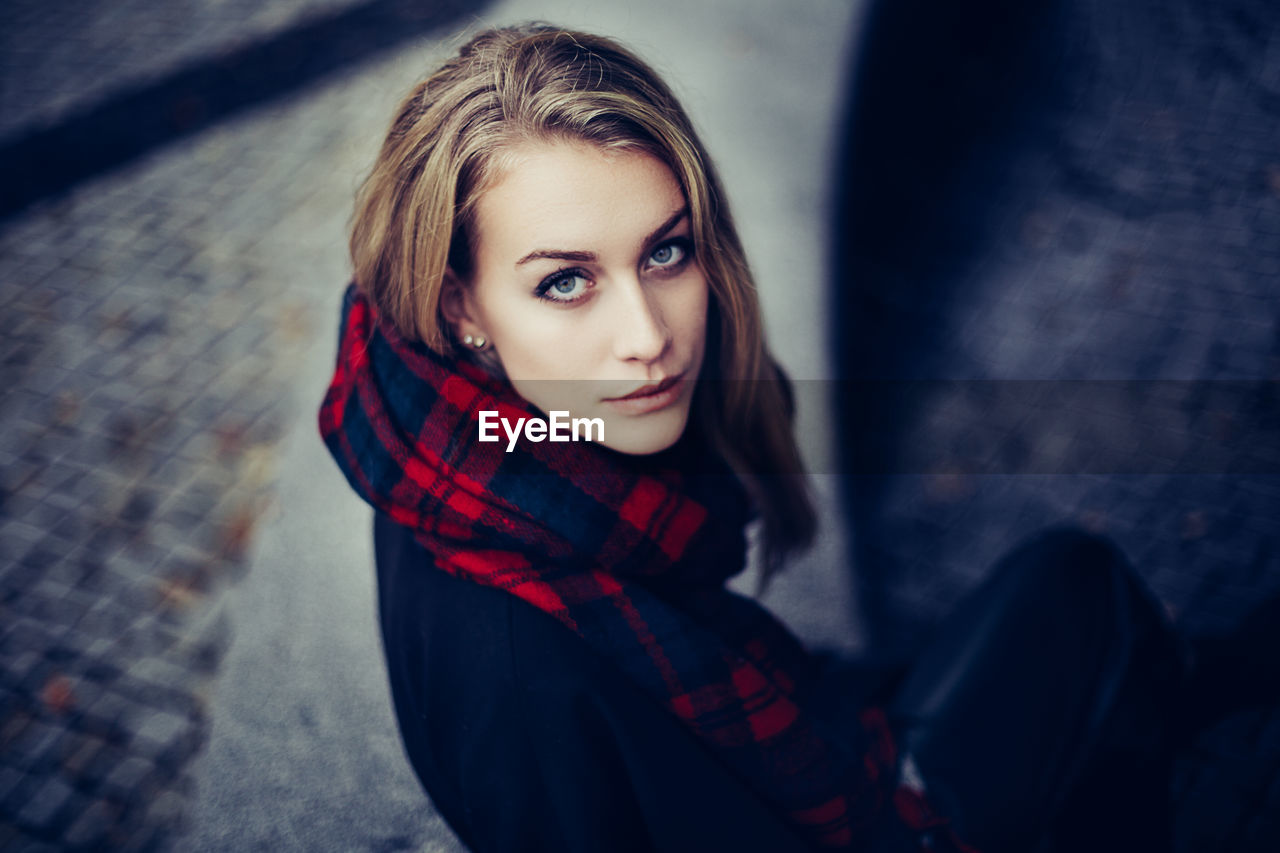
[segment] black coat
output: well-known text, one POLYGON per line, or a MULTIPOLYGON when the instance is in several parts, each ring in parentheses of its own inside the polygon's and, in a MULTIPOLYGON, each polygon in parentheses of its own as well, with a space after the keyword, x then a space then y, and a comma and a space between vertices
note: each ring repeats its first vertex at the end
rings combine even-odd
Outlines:
MULTIPOLYGON (((382 630, 395 709, 409 759, 438 811, 474 851, 801 851, 806 845, 663 708, 636 689, 565 626, 511 594, 454 578, 437 569, 409 531, 378 513, 374 525, 382 630)), ((1123 556, 1109 541, 1070 528, 1046 532, 1004 556, 983 585, 956 607, 915 661, 889 703, 900 749, 909 752, 928 784, 929 798, 970 843, 988 852, 1029 850, 1047 829, 1068 850, 1168 849, 1168 752, 1165 714, 1181 685, 1181 649, 1162 612, 1123 556)), ((851 718, 870 696, 868 672, 825 670, 805 692, 806 706, 832 723, 851 718)), ((919 841, 887 812, 864 845, 867 850, 919 849, 919 841)))
POLYGON ((784 852, 808 849, 801 839, 719 763, 670 713, 639 691, 556 619, 508 593, 451 577, 432 567, 430 556, 404 528, 376 512, 374 531, 381 627, 395 711, 410 762, 439 813, 472 851, 701 851, 720 850, 784 852))

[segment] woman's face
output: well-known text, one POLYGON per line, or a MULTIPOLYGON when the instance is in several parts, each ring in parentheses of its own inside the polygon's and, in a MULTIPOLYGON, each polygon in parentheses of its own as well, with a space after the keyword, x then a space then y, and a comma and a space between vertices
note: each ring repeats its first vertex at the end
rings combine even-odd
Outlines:
POLYGON ((501 178, 478 201, 475 221, 473 277, 469 283, 454 283, 444 307, 458 334, 486 337, 517 393, 545 413, 568 410, 570 416, 603 419, 604 445, 628 454, 652 454, 673 445, 684 431, 705 347, 709 288, 694 252, 688 206, 678 182, 666 164, 643 152, 610 152, 584 143, 527 141, 515 149, 501 178))

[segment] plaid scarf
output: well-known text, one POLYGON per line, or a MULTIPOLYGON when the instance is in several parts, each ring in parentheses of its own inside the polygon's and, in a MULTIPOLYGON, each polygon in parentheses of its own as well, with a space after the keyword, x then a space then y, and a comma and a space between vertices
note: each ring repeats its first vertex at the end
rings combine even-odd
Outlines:
POLYGON ((679 719, 752 789, 816 846, 845 848, 883 837, 883 807, 892 801, 903 824, 917 829, 940 823, 921 800, 894 786, 895 751, 881 712, 873 708, 862 715, 859 745, 834 737, 800 707, 798 686, 813 664, 793 636, 756 603, 724 589, 724 581, 744 568, 749 503, 729 469, 711 470, 690 429, 671 451, 635 458, 588 443, 519 442, 510 454, 504 443, 478 443, 478 412, 492 409, 508 420, 539 414, 504 382, 467 363, 453 363, 396 333, 352 284, 345 295, 336 370, 318 417, 323 439, 353 488, 372 506, 413 530, 440 569, 465 579, 507 591, 561 621, 679 719))

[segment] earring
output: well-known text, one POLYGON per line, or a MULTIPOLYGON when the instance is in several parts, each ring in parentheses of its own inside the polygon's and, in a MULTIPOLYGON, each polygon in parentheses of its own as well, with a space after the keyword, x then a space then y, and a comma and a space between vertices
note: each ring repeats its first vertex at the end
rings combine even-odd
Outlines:
POLYGON ((487 343, 487 339, 483 336, 473 336, 469 334, 465 334, 463 337, 463 343, 469 346, 473 346, 476 350, 480 350, 484 349, 487 343))

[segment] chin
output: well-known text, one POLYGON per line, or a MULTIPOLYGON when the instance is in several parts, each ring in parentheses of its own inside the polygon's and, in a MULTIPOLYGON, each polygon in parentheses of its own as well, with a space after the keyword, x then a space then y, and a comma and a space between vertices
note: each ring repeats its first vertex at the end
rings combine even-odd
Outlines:
POLYGON ((687 407, 677 407, 676 410, 659 412, 640 417, 614 417, 605 419, 605 438, 599 444, 612 450, 629 455, 646 455, 658 453, 671 447, 680 439, 686 427, 689 412, 687 407))

